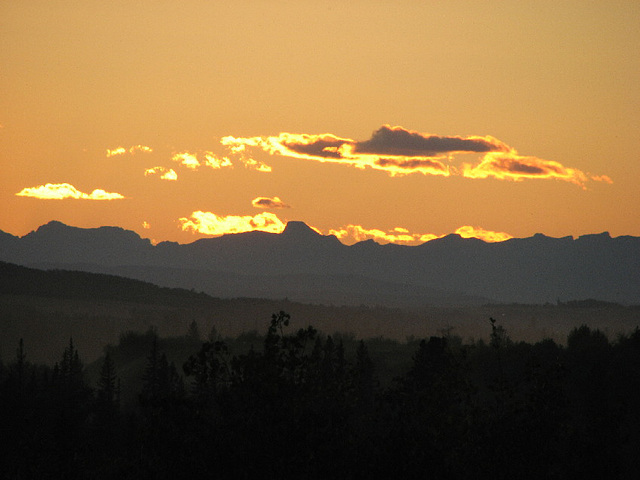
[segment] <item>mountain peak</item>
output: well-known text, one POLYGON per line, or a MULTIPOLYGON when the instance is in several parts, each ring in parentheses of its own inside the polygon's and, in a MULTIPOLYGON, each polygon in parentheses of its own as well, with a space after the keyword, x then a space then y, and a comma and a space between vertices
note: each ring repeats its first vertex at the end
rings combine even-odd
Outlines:
POLYGON ((46 231, 61 230, 65 228, 69 228, 68 225, 56 220, 52 220, 47 223, 38 227, 36 231, 46 231))
POLYGON ((289 221, 281 235, 289 237, 292 236, 310 238, 315 238, 321 235, 316 231, 303 222, 299 221, 289 221))

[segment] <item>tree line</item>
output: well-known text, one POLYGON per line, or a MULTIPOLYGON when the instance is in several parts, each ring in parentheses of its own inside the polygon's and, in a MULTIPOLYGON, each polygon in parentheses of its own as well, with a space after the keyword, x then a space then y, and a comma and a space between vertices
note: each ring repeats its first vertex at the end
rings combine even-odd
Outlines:
POLYGON ((122 374, 112 359, 144 337, 124 334, 118 347, 105 349, 97 382, 89 386, 81 358, 71 339, 55 366, 31 364, 21 341, 12 362, 0 365, 0 424, 5 445, 0 451, 3 478, 166 478, 185 477, 353 479, 384 475, 396 478, 634 478, 640 466, 640 329, 611 341, 601 332, 585 326, 572 330, 564 347, 548 339, 534 344, 512 341, 496 320, 489 320, 490 341, 465 342, 450 333, 418 341, 409 367, 391 382, 379 382, 380 367, 369 353, 368 342, 358 341, 354 353, 347 353, 341 337, 322 335, 312 327, 292 331, 289 314, 281 312, 273 314, 265 335, 243 353, 232 352, 232 343, 213 334, 201 342, 195 324, 187 336, 194 351, 182 366, 169 361, 156 334, 146 335, 148 349, 133 404, 123 404, 122 374))

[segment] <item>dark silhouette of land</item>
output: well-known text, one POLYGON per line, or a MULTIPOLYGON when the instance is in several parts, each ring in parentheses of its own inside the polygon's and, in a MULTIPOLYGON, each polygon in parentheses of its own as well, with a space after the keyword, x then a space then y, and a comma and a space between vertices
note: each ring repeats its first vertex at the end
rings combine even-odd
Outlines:
POLYGON ((537 233, 534 237, 493 243, 451 235, 413 247, 389 244, 381 246, 370 240, 346 247, 333 236, 322 236, 300 222, 289 222, 283 233, 250 232, 200 240, 185 245, 169 242, 153 245, 133 232, 114 227, 83 229, 51 222, 21 238, 0 232, 0 260, 28 266, 71 269, 113 274, 148 281, 162 286, 194 289, 221 298, 249 297, 278 299, 287 298, 298 302, 340 305, 377 305, 411 307, 430 305, 480 305, 490 302, 543 304, 549 302, 592 299, 630 305, 640 303, 640 238, 627 236, 612 238, 606 233, 578 237, 552 238, 537 233))
POLYGON ((53 270, 47 271, 0 262, 0 359, 10 358, 20 337, 30 346, 32 361, 52 363, 59 355, 59 346, 72 336, 87 361, 92 361, 100 356, 104 345, 117 342, 120 334, 127 331, 144 332, 153 327, 160 335, 171 336, 182 334, 192 321, 197 321, 204 332, 214 328, 227 337, 263 329, 262 318, 270 312, 285 309, 296 318, 303 318, 322 332, 348 334, 367 339, 383 337, 396 341, 440 335, 446 331, 467 339, 489 339, 485 321, 489 317, 496 317, 517 341, 535 342, 548 338, 562 344, 572 329, 584 324, 607 333, 612 338, 619 334, 627 334, 640 324, 640 306, 624 306, 597 300, 577 300, 543 305, 495 304, 452 306, 429 305, 411 308, 376 306, 337 306, 255 298, 224 299, 185 289, 160 287, 149 283, 116 276, 78 271, 53 270))
POLYGON ((640 372, 640 329, 611 341, 603 332, 584 326, 571 330, 564 347, 550 340, 533 343, 514 342, 506 329, 494 318, 484 320, 489 340, 468 342, 449 334, 401 343, 324 335, 281 310, 264 323, 261 333, 224 339, 213 330, 203 339, 196 321, 181 336, 161 337, 152 329, 145 333, 123 332, 117 344, 105 346, 103 357, 87 367, 73 338, 62 344, 55 364, 42 365, 31 361, 29 344, 19 340, 13 357, 0 363, 0 424, 9 439, 0 451, 1 474, 7 478, 383 478, 488 478, 495 479, 586 478, 633 479, 640 468, 640 372), (393 377, 381 381, 381 376, 396 359, 393 377))
POLYGON ((585 478, 634 479, 640 465, 640 359, 640 308, 593 299, 567 301, 544 305, 500 304, 406 308, 307 305, 286 300, 222 299, 186 289, 168 288, 117 276, 76 271, 39 270, 0 261, 0 424, 4 438, 12 439, 0 451, 1 476, 8 478, 380 478, 585 478))

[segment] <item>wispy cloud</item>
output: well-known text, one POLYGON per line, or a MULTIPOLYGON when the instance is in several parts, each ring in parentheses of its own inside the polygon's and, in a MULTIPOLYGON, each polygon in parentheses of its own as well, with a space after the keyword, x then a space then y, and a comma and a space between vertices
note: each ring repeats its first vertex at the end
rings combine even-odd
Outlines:
POLYGON ((606 183, 611 184, 613 183, 612 179, 609 176, 605 175, 593 175, 589 174, 589 178, 592 180, 606 183))
MULTIPOLYGON (((253 216, 249 215, 219 215, 212 212, 194 211, 189 218, 180 218, 179 222, 181 230, 213 236, 254 231, 264 231, 272 233, 281 233, 287 224, 273 213, 265 212, 253 216)), ((336 236, 343 243, 349 245, 370 239, 382 244, 392 243, 403 245, 417 245, 446 236, 442 234, 426 233, 414 233, 404 227, 396 227, 390 230, 384 230, 373 228, 366 228, 360 225, 350 224, 336 229, 330 229, 327 234, 336 236)), ((486 230, 480 227, 462 226, 454 232, 464 238, 477 238, 487 242, 500 242, 513 238, 509 233, 486 230)), ((282 203, 279 198, 258 197, 252 202, 255 206, 282 203)), ((324 234, 319 228, 309 226, 320 234, 324 234)))
MULTIPOLYGON (((200 153, 184 152, 180 152, 173 155, 172 160, 192 170, 196 170, 202 166, 214 169, 233 168, 234 164, 228 156, 220 156, 211 151, 198 152, 200 153)), ((252 158, 241 151, 235 152, 232 151, 238 161, 248 169, 255 170, 259 172, 272 172, 271 167, 259 161, 252 158)))
POLYGON ((249 157, 240 157, 240 160, 246 168, 260 172, 264 173, 268 173, 272 172, 272 167, 262 162, 249 157))
POLYGON ((57 184, 46 183, 48 184, 32 187, 25 188, 15 194, 18 196, 30 197, 49 200, 70 199, 99 200, 107 200, 122 199, 126 197, 118 193, 113 193, 100 189, 93 190, 90 194, 84 193, 78 190, 72 185, 67 183, 57 184))
POLYGON ((189 152, 181 152, 173 155, 172 160, 190 169, 194 170, 200 167, 200 163, 196 155, 189 152))
POLYGON ((503 232, 498 232, 486 230, 479 227, 467 226, 462 226, 454 232, 464 238, 477 238, 489 243, 493 243, 505 241, 514 238, 510 234, 503 232))
POLYGON ((290 205, 283 202, 278 196, 272 198, 268 197, 258 197, 252 200, 252 206, 257 208, 270 209, 277 209, 290 208, 290 205))
POLYGON ((577 169, 565 167, 559 163, 530 156, 521 156, 513 152, 503 153, 496 153, 492 152, 484 155, 481 162, 476 165, 464 164, 461 169, 462 175, 467 178, 486 178, 490 177, 518 181, 525 179, 544 178, 553 178, 570 182, 582 186, 589 178, 585 173, 577 169))
POLYGON ((279 219, 275 214, 269 212, 265 212, 252 216, 238 216, 234 215, 222 216, 216 214, 212 212, 194 211, 189 218, 180 218, 179 223, 182 230, 197 233, 216 236, 233 233, 240 233, 259 230, 274 233, 281 233, 284 229, 286 224, 279 219))
POLYGON ((443 163, 440 159, 423 157, 411 158, 400 156, 391 157, 385 153, 384 157, 368 153, 359 153, 355 151, 358 144, 353 140, 329 134, 313 135, 303 134, 282 133, 278 136, 243 138, 228 136, 222 138, 221 143, 230 149, 231 153, 241 153, 246 152, 248 148, 259 148, 273 155, 280 155, 293 158, 312 160, 324 163, 338 163, 352 166, 363 169, 367 167, 378 170, 382 170, 392 175, 402 175, 415 172, 434 175, 449 176, 449 167, 443 163))
POLYGON ((107 157, 109 157, 126 154, 127 150, 123 147, 116 147, 118 148, 111 149, 107 149, 106 154, 107 157))
MULTIPOLYGON (((328 233, 334 235, 344 243, 351 244, 367 240, 373 240, 381 244, 390 243, 408 245, 417 245, 446 236, 430 233, 411 233, 408 229, 400 227, 385 231, 374 228, 369 229, 359 225, 351 224, 337 229, 331 229, 328 233)), ((464 238, 477 238, 487 242, 501 242, 509 239, 513 237, 506 232, 496 232, 483 229, 479 227, 466 226, 462 226, 454 232, 464 238)))
POLYGON ((107 149, 106 154, 107 157, 117 156, 118 155, 122 155, 128 152, 129 153, 134 154, 139 152, 146 153, 150 153, 153 151, 151 147, 143 145, 136 145, 128 148, 122 147, 117 147, 113 149, 107 149))
POLYGON ((160 174, 160 179, 164 180, 175 181, 178 179, 177 173, 173 169, 169 169, 161 166, 157 166, 145 170, 144 175, 147 176, 156 175, 160 174))
POLYGON ((349 244, 355 243, 371 239, 379 243, 391 243, 412 245, 423 243, 439 237, 433 234, 412 234, 406 229, 401 227, 397 227, 389 231, 385 231, 373 228, 369 229, 359 225, 350 224, 337 229, 330 229, 329 234, 334 235, 343 242, 349 244))
POLYGON ((384 125, 372 134, 370 140, 358 141, 327 133, 318 135, 308 134, 282 133, 276 136, 242 138, 230 136, 223 137, 220 142, 234 154, 248 155, 249 149, 258 148, 270 154, 328 163, 339 163, 363 169, 368 168, 385 171, 392 176, 400 176, 415 173, 444 176, 462 176, 468 178, 492 178, 504 180, 541 179, 549 178, 562 180, 583 186, 586 181, 591 180, 611 182, 609 177, 586 174, 578 169, 565 167, 558 162, 538 158, 534 156, 522 156, 513 148, 492 136, 446 136, 421 133, 396 126, 384 125), (453 164, 458 155, 481 155, 479 163, 464 163, 460 168, 453 164))
POLYGON ((230 168, 234 167, 231 161, 228 157, 221 157, 217 155, 210 151, 205 151, 203 154, 205 159, 203 164, 214 169, 230 168))

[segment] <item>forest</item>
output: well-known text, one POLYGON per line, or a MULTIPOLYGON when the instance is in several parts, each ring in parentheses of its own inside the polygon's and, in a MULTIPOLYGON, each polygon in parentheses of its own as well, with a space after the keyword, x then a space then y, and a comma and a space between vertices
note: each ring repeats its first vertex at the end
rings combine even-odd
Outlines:
POLYGON ((564 345, 548 339, 530 343, 512 340, 503 325, 493 318, 486 318, 487 340, 465 340, 449 331, 437 336, 403 342, 381 339, 358 340, 354 335, 326 335, 281 310, 264 321, 264 333, 250 332, 226 338, 213 329, 203 338, 194 320, 183 335, 161 336, 152 328, 145 333, 123 331, 117 344, 108 344, 99 360, 86 365, 72 338, 52 366, 29 360, 29 345, 19 341, 14 358, 4 357, 0 367, 0 423, 3 437, 10 440, 0 452, 3 478, 287 478, 350 479, 386 476, 394 478, 634 478, 640 468, 640 329, 613 338, 585 325, 572 329, 564 345))

